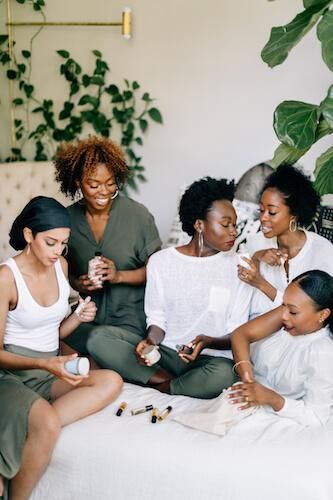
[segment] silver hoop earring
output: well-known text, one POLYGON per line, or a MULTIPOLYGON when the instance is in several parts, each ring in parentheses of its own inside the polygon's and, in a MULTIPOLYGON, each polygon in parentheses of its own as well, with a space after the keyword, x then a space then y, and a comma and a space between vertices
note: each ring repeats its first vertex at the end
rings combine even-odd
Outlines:
POLYGON ((118 195, 119 194, 119 190, 117 187, 117 189, 113 196, 111 196, 111 200, 115 199, 118 195))
POLYGON ((202 230, 198 231, 198 241, 199 253, 199 257, 201 257, 203 250, 203 246, 204 246, 202 230))
POLYGON ((65 244, 64 247, 64 251, 63 249, 62 256, 65 257, 66 257, 68 253, 68 244, 65 244))
POLYGON ((292 232, 296 232, 297 228, 297 222, 295 218, 291 218, 293 219, 290 219, 289 226, 289 231, 292 232))

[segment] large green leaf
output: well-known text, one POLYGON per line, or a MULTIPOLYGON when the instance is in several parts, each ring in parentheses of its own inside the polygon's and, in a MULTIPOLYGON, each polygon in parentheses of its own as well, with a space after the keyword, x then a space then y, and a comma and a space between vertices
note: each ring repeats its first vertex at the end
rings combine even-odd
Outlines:
POLYGON ((299 160, 308 150, 309 148, 304 150, 300 150, 286 144, 281 143, 275 150, 274 155, 272 159, 269 163, 272 168, 276 168, 280 165, 286 163, 292 164, 299 160))
POLYGON ((280 141, 299 150, 303 150, 310 147, 315 141, 315 137, 320 111, 318 106, 298 101, 283 101, 276 109, 274 113, 274 129, 280 141))
POLYGON ((305 8, 308 8, 312 6, 322 4, 323 2, 323 0, 303 0, 303 4, 305 8))
POLYGON ((290 51, 317 22, 328 5, 332 3, 332 0, 325 0, 315 5, 313 5, 297 15, 290 23, 284 26, 274 27, 272 28, 270 38, 261 52, 262 59, 271 67, 281 64, 287 57, 290 51))
POLYGON ((327 11, 319 23, 317 29, 317 36, 321 42, 322 50, 322 57, 324 61, 330 70, 333 71, 333 11, 327 11))
POLYGON ((317 159, 316 163, 314 187, 321 196, 325 194, 333 193, 333 147, 331 147, 317 159))
POLYGON ((321 111, 324 118, 330 127, 333 128, 333 85, 329 88, 327 96, 322 102, 320 106, 321 111))

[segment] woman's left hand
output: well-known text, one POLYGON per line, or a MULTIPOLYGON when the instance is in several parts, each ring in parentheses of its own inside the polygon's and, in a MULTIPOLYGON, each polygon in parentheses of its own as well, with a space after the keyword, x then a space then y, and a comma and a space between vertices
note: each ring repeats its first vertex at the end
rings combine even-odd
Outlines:
POLYGON ((98 266, 98 270, 101 271, 97 274, 101 274, 103 283, 104 282, 108 282, 112 284, 120 283, 119 282, 119 273, 115 265, 114 261, 111 260, 103 256, 102 258, 101 256, 101 262, 98 266))
POLYGON ((76 313, 80 321, 81 322, 85 323, 86 322, 90 322, 94 320, 96 315, 97 309, 95 302, 91 301, 87 303, 84 303, 83 299, 81 297, 79 303, 83 303, 83 306, 78 315, 77 313, 76 313))
POLYGON ((275 396, 279 396, 275 392, 259 383, 254 381, 254 382, 245 383, 243 382, 234 384, 231 388, 229 398, 233 404, 244 404, 241 408, 243 410, 254 406, 267 405, 272 406, 275 396))

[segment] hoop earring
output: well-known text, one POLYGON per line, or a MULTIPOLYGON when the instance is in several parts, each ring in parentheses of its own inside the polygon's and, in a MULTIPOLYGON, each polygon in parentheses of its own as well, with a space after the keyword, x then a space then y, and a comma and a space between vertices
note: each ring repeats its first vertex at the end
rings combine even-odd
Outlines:
POLYGON ((115 199, 118 195, 119 194, 119 190, 117 187, 117 189, 113 196, 111 196, 111 200, 115 199))
POLYGON ((64 251, 63 249, 62 256, 65 257, 66 257, 68 253, 68 244, 65 244, 64 247, 64 251))
POLYGON ((27 248, 26 255, 28 256, 30 253, 31 248, 30 247, 30 243, 27 243, 27 248))
POLYGON ((199 231, 198 232, 198 241, 199 253, 199 257, 201 257, 203 250, 203 244, 204 246, 203 237, 202 230, 201 230, 199 231))
POLYGON ((289 231, 292 232, 296 232, 297 228, 297 222, 295 218, 291 218, 293 219, 290 219, 289 226, 289 231))

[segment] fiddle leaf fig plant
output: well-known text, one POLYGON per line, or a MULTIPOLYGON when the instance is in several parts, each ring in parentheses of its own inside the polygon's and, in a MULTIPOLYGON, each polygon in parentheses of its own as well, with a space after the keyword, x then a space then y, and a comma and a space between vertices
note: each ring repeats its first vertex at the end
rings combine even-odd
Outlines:
MULTIPOLYGON (((64 79, 67 85, 67 92, 59 106, 51 97, 39 98, 35 84, 31 83, 32 45, 31 39, 29 50, 21 50, 19 57, 8 45, 8 35, 0 35, 0 62, 4 67, 7 78, 13 81, 15 88, 15 96, 12 101, 15 112, 14 126, 17 145, 11 149, 11 154, 5 161, 11 161, 31 159, 38 161, 53 159, 58 143, 65 141, 71 141, 91 132, 107 137, 114 137, 122 146, 127 156, 130 172, 127 188, 137 190, 138 182, 146 182, 145 167, 142 163, 142 155, 137 152, 143 145, 144 135, 149 129, 151 123, 163 124, 162 113, 154 106, 155 99, 147 92, 141 90, 141 86, 138 82, 125 79, 121 85, 109 82, 110 67, 99 50, 92 50, 93 60, 93 69, 83 69, 83 65, 73 58, 67 49, 58 49, 57 54, 60 59, 59 68, 60 77, 64 79), (29 158, 31 143, 35 145, 33 158, 29 158)), ((18 3, 31 3, 34 10, 41 11, 45 4, 45 0, 17 0, 18 3)))
MULTIPOLYGON (((328 89, 327 96, 318 104, 313 104, 300 101, 284 101, 277 106, 274 113, 273 125, 276 134, 281 143, 276 150, 270 165, 274 167, 286 162, 293 163, 300 159, 315 143, 325 136, 333 133, 333 84, 328 89)), ((261 54, 263 60, 272 68, 284 62, 292 48, 317 24, 317 36, 321 44, 322 58, 329 69, 333 72, 333 12, 331 8, 333 4, 333 0, 303 0, 304 10, 300 13, 287 25, 272 28, 270 37, 261 54)), ((317 159, 314 172, 315 176, 314 186, 320 195, 333 193, 333 148, 330 148, 317 159)))

